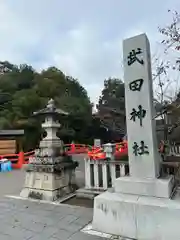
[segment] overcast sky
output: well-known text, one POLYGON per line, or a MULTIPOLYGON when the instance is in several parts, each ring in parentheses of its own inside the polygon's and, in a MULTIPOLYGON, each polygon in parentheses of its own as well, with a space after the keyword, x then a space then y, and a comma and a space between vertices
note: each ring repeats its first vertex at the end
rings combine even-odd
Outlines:
POLYGON ((170 14, 166 11, 169 9, 180 11, 180 0, 90 0, 33 0, 29 1, 25 0, 0 0, 0 60, 7 60, 15 64, 26 63, 30 64, 37 70, 55 65, 65 73, 79 79, 80 83, 86 88, 90 97, 93 102, 97 101, 99 95, 102 89, 104 79, 110 77, 115 77, 122 78, 122 39, 139 33, 146 32, 151 42, 152 48, 152 52, 156 52, 159 47, 158 40, 160 36, 157 30, 158 25, 164 26, 170 22, 170 14))

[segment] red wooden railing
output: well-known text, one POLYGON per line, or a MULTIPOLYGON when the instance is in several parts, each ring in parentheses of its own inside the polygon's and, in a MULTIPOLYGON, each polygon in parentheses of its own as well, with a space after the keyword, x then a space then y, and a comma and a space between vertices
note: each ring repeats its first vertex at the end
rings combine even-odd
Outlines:
POLYGON ((20 152, 17 154, 8 154, 2 155, 1 154, 0 159, 5 158, 11 161, 12 165, 12 168, 15 169, 21 169, 24 164, 28 164, 29 162, 29 157, 34 155, 34 151, 28 152, 25 153, 21 151, 22 152, 20 152))
MULTIPOLYGON (((22 152, 22 151, 17 154, 5 154, 0 156, 0 159, 5 158, 11 161, 13 169, 21 169, 24 164, 28 164, 29 162, 29 157, 33 156, 34 155, 34 151, 26 152, 22 152)), ((64 144, 65 150, 65 152, 70 155, 73 154, 87 153, 89 149, 89 147, 84 144, 66 144, 65 146, 64 144)))
POLYGON ((89 146, 88 146, 84 144, 66 144, 64 145, 65 151, 67 154, 74 154, 87 153, 89 150, 89 146))
MULTIPOLYGON (((90 156, 92 153, 92 158, 95 159, 100 158, 105 156, 103 152, 102 148, 98 147, 93 147, 89 145, 81 144, 75 144, 71 143, 73 144, 66 144, 64 145, 65 151, 68 155, 77 154, 81 154, 86 153, 90 156)), ((21 169, 24 164, 28 164, 29 162, 29 157, 33 156, 35 151, 25 152, 22 151, 17 154, 8 154, 2 155, 1 154, 0 159, 5 158, 9 159, 12 163, 12 167, 15 169, 21 169)), ((119 151, 119 149, 121 146, 121 144, 117 144, 116 149, 116 151, 119 151)))

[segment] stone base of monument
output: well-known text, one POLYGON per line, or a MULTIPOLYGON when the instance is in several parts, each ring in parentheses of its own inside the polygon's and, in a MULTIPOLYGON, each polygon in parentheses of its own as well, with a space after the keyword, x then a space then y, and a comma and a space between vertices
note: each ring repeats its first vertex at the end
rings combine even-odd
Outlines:
POLYGON ((116 179, 114 188, 116 193, 133 194, 147 196, 155 197, 170 198, 171 196, 174 185, 174 177, 172 176, 167 176, 163 178, 151 179, 140 179, 132 177, 126 176, 128 177, 121 177, 117 179, 116 179))
POLYGON ((68 170, 61 173, 62 174, 39 172, 26 172, 26 175, 25 184, 20 194, 21 197, 26 198, 32 198, 42 200, 51 201, 55 201, 65 196, 70 193, 74 192, 76 189, 75 179, 75 175, 74 172, 68 170))
POLYGON ((94 230, 110 234, 118 235, 127 238, 141 240, 169 240, 171 239, 176 240, 180 240, 180 229, 179 225, 180 219, 180 190, 177 190, 174 195, 172 199, 164 198, 151 197, 135 195, 115 193, 106 192, 98 196, 94 200, 94 212, 92 226, 94 230))

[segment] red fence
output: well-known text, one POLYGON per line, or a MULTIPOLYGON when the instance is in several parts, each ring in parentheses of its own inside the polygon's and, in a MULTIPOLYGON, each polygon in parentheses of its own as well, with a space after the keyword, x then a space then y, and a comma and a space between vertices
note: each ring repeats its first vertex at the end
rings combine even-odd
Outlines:
POLYGON ((64 145, 65 149, 65 152, 70 155, 72 154, 76 154, 87 153, 89 150, 89 146, 88 146, 84 144, 66 144, 64 145))
MULTIPOLYGON (((29 157, 33 156, 34 155, 34 151, 29 151, 31 152, 20 152, 17 154, 8 154, 2 155, 1 154, 0 159, 5 158, 11 161, 13 169, 21 169, 24 164, 28 164, 29 162, 29 157)), ((89 148, 89 147, 84 144, 66 144, 65 146, 64 144, 65 150, 65 152, 70 155, 72 154, 76 154, 87 153, 89 148)))
MULTIPOLYGON (((80 154, 87 153, 93 155, 93 159, 98 158, 102 158, 102 155, 104 158, 104 154, 102 148, 94 147, 88 145, 82 144, 66 144, 64 145, 65 151, 68 155, 76 154, 80 154)), ((29 157, 33 156, 34 155, 34 151, 29 151, 31 152, 20 152, 17 154, 10 154, 2 155, 1 154, 0 159, 5 158, 9 159, 12 163, 12 167, 15 169, 21 169, 24 164, 28 164, 29 162, 29 157)), ((121 146, 122 145, 118 144, 116 146, 116 152, 118 153, 121 148, 121 146)))
POLYGON ((12 165, 12 168, 15 169, 21 169, 24 164, 28 164, 29 162, 29 157, 34 155, 34 151, 30 151, 32 152, 25 152, 27 153, 21 152, 20 152, 17 154, 10 154, 2 155, 0 156, 1 160, 3 158, 5 158, 11 161, 12 165))

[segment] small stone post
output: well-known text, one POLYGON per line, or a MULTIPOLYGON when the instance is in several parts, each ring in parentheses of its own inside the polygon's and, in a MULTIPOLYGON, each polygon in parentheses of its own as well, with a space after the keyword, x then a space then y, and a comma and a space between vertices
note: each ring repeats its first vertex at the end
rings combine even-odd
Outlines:
POLYGON ((114 155, 115 149, 115 145, 111 143, 108 143, 103 145, 103 149, 106 154, 106 157, 110 159, 112 161, 114 161, 114 155))
MULTIPOLYGON (((103 147, 105 154, 106 152, 106 157, 107 157, 109 161, 114 161, 114 160, 115 144, 109 143, 105 144, 104 143, 103 147)), ((113 183, 113 179, 116 177, 114 175, 116 171, 116 167, 115 164, 111 163, 109 164, 107 164, 107 178, 109 183, 109 181, 112 182, 112 186, 114 187, 113 183)))

